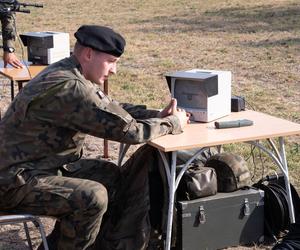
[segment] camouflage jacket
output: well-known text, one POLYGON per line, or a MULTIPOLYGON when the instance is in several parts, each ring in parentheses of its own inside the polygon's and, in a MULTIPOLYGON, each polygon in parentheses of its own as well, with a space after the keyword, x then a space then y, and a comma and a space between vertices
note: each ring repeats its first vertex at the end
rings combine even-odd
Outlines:
MULTIPOLYGON (((16 35, 15 32, 15 23, 13 13, 2 13, 0 12, 0 17, 2 28, 2 33, 3 47, 14 47, 14 43, 16 35)), ((0 9, 1 11, 1 8, 5 7, 3 3, 1 3, 0 5, 0 9)))
POLYGON ((145 142, 159 136, 169 133, 181 133, 179 119, 174 116, 163 118, 155 118, 158 111, 147 110, 142 106, 135 106, 127 104, 120 104, 112 100, 101 91, 99 86, 85 79, 80 70, 80 66, 75 57, 71 56, 48 67, 25 86, 12 102, 0 123, 0 186, 14 183, 14 187, 22 185, 35 174, 43 174, 56 173, 61 166, 80 158, 85 135, 88 134, 102 138, 130 144, 136 144, 145 142))

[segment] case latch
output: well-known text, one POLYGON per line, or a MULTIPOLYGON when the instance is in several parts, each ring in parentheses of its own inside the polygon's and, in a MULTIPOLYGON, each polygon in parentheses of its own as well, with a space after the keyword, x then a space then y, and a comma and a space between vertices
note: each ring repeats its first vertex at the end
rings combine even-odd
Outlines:
POLYGON ((244 205, 243 210, 244 216, 249 216, 250 214, 250 209, 249 202, 248 198, 245 198, 244 201, 244 205))
POLYGON ((199 222, 200 224, 204 224, 206 221, 205 211, 203 206, 200 206, 199 209, 199 222))

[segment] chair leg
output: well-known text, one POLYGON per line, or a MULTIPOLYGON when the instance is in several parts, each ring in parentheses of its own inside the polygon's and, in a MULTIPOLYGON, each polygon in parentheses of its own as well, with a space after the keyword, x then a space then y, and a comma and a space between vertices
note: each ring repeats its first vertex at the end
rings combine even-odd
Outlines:
POLYGON ((23 222, 24 228, 26 235, 27 240, 29 248, 32 250, 33 250, 32 242, 30 236, 29 230, 28 229, 27 222, 23 222))
POLYGON ((36 226, 34 227, 38 228, 41 236, 44 249, 45 250, 49 250, 48 244, 47 242, 46 235, 43 224, 42 224, 41 220, 37 217, 32 215, 26 214, 22 215, 21 214, 17 215, 8 215, 0 216, 0 225, 11 224, 19 223, 23 223, 25 232, 29 247, 31 250, 33 249, 32 242, 30 236, 29 230, 27 224, 27 222, 31 222, 36 226))
POLYGON ((47 241, 45 232, 44 227, 39 218, 35 217, 37 218, 35 218, 38 225, 39 226, 37 226, 40 232, 40 233, 42 240, 44 248, 44 250, 49 250, 48 244, 47 241))

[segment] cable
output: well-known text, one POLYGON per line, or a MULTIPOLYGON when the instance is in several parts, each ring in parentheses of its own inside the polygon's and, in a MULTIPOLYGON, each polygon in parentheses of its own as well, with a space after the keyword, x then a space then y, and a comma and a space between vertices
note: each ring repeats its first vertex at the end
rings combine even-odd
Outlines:
POLYGON ((261 176, 263 177, 264 176, 265 168, 264 162, 262 158, 262 152, 263 151, 259 150, 259 157, 261 162, 262 168, 262 172, 261 176))
POLYGON ((254 107, 247 101, 244 99, 246 104, 249 105, 252 110, 255 111, 254 107))
MULTIPOLYGON (((265 208, 265 221, 266 231, 274 238, 276 238, 290 226, 289 213, 288 200, 284 177, 282 173, 278 174, 277 173, 273 175, 268 175, 264 177, 257 182, 253 186, 262 190, 265 192, 264 200, 265 208)), ((296 214, 300 213, 299 212, 299 207, 300 201, 299 196, 292 184, 290 184, 294 209, 296 214)))
POLYGON ((249 157, 245 160, 248 161, 250 158, 251 157, 254 167, 253 168, 253 174, 251 178, 252 183, 253 182, 256 175, 256 172, 257 170, 254 158, 255 158, 254 153, 254 151, 256 147, 257 146, 251 145, 251 149, 249 157))

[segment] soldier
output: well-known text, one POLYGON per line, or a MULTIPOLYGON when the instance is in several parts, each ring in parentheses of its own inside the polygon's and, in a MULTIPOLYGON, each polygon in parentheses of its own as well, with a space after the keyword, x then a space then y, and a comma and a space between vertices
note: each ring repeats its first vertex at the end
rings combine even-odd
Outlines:
POLYGON ((5 3, 0 3, 0 18, 2 26, 3 51, 3 55, 4 67, 6 67, 8 63, 9 64, 16 68, 22 68, 23 66, 22 64, 15 54, 14 41, 16 36, 15 31, 15 17, 13 13, 9 12, 3 11, 3 6, 5 6, 5 3))
POLYGON ((73 55, 49 66, 23 88, 13 101, 0 123, 0 208, 18 212, 27 212, 32 214, 53 216, 57 218, 55 228, 49 237, 50 249, 85 249, 94 247, 98 249, 146 249, 150 233, 149 220, 150 205, 148 175, 160 161, 155 149, 147 145, 140 147, 128 161, 120 168, 108 161, 93 159, 81 159, 83 142, 86 134, 124 143, 133 144, 143 143, 160 136, 170 133, 180 133, 189 120, 185 111, 176 109, 176 100, 172 100, 168 106, 160 112, 146 109, 140 105, 120 104, 104 94, 100 88, 110 75, 116 73, 116 65, 124 50, 125 44, 124 38, 110 28, 93 25, 82 25, 75 34, 76 42, 73 55))

